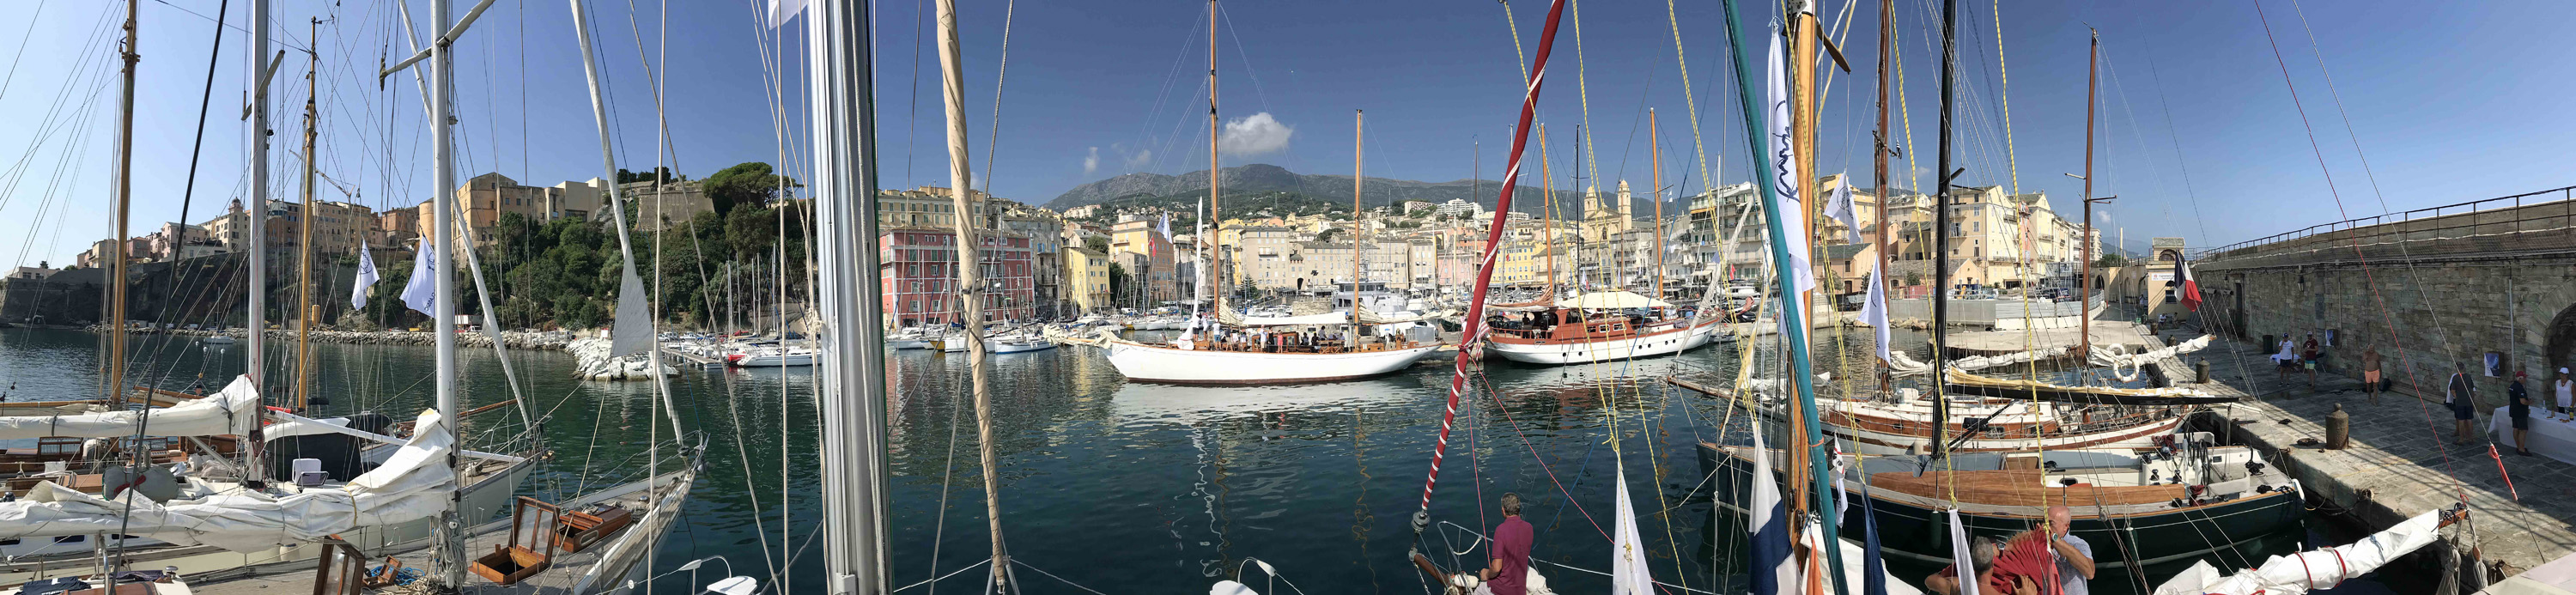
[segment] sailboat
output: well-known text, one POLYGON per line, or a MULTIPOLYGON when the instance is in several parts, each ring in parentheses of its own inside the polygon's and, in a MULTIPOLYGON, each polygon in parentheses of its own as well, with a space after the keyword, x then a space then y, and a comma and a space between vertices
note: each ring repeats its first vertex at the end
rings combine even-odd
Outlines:
MULTIPOLYGON (((1355 148, 1354 195, 1351 257, 1354 263, 1351 306, 1346 313, 1274 318, 1246 318, 1226 309, 1217 238, 1224 237, 1220 223, 1207 247, 1205 287, 1211 288, 1215 325, 1207 333, 1194 329, 1169 344, 1155 344, 1104 335, 1100 344, 1109 351, 1109 360, 1128 380, 1188 384, 1267 384, 1338 381, 1373 377, 1401 371, 1442 346, 1436 342, 1369 338, 1367 331, 1375 313, 1363 308, 1358 294, 1363 284, 1359 268, 1363 244, 1358 235, 1364 215, 1359 196, 1363 178, 1355 148)), ((1217 220, 1220 176, 1216 79, 1216 44, 1209 43, 1209 213, 1217 220)), ((1215 0, 1210 0, 1209 36, 1216 36, 1215 0)))

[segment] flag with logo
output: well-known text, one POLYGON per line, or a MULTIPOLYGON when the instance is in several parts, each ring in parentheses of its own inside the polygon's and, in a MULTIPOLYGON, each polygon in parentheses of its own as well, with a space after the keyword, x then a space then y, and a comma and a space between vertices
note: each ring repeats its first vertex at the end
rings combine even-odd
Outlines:
POLYGON ((357 274, 352 292, 351 301, 353 309, 364 309, 368 294, 372 286, 379 281, 380 275, 368 249, 362 243, 360 250, 357 274))
POLYGON ((415 262, 401 299, 410 309, 435 318, 436 314, 436 298, 435 283, 436 275, 441 274, 437 261, 439 257, 427 238, 420 239, 415 254, 415 262))

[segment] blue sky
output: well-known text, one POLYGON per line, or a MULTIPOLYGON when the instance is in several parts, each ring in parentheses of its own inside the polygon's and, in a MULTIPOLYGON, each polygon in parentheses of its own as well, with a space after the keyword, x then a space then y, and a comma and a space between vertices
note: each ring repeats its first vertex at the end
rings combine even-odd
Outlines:
MULTIPOLYGON (((2552 41, 2576 22, 2576 7, 2538 0, 2429 11, 2414 3, 2263 1, 2278 59, 2252 3, 2001 3, 2001 62, 1994 3, 1962 0, 1957 155, 1967 183, 2047 191, 2061 211, 2074 211, 2082 158, 2086 23, 2099 27, 2105 47, 2095 193, 2123 197, 2099 219, 2133 247, 2168 234, 2211 246, 2341 219, 2571 185, 2566 139, 2576 138, 2575 83, 2552 41), (2334 198, 2298 109, 2303 105, 2341 201, 2334 198), (2282 64, 2302 103, 2292 103, 2282 64)), ((1500 3, 1322 0, 1226 3, 1220 19, 1221 114, 1242 129, 1224 163, 1271 163, 1309 174, 1349 172, 1352 109, 1367 109, 1367 175, 1438 181, 1470 176, 1499 177, 1517 108, 1521 67, 1500 3)), ((1178 173, 1206 167, 1204 2, 1029 3, 1013 13, 998 144, 990 144, 1006 2, 961 1, 970 135, 979 181, 989 150, 996 179, 980 182, 1005 197, 1040 204, 1077 184, 1132 171, 1178 173)), ((0 231, 0 259, 62 262, 113 229, 114 27, 123 3, 52 0, 0 3, 1 119, 0 231)), ((280 1, 271 13, 290 58, 278 76, 272 197, 294 198, 308 18, 321 16, 322 106, 322 197, 383 207, 412 205, 432 192, 419 99, 407 74, 378 85, 371 73, 380 56, 404 56, 389 0, 280 1)), ((457 47, 461 177, 494 170, 538 186, 601 175, 602 167, 568 10, 563 2, 499 0, 457 47)), ((1574 126, 1590 123, 1593 171, 1643 187, 1649 175, 1641 113, 1651 107, 1662 117, 1668 186, 1701 187, 1665 2, 1582 2, 1579 52, 1571 10, 1541 108, 1561 178, 1575 165, 1574 126)), ((695 177, 743 161, 779 161, 758 12, 765 0, 671 2, 666 103, 677 170, 695 177)), ((219 0, 144 0, 133 230, 178 218, 219 0)), ((948 184, 936 49, 924 0, 879 0, 878 73, 882 183, 889 187, 948 184)), ((655 162, 653 105, 642 53, 661 61, 657 3, 591 0, 622 167, 643 169, 655 162)), ((1706 150, 1721 183, 1745 180, 1741 133, 1716 2, 1675 2, 1706 150)), ((244 190, 245 32, 223 36, 190 221, 202 221, 244 190)), ((1820 168, 1866 175, 1877 16, 1874 2, 1860 3, 1842 43, 1857 78, 1837 78, 1824 104, 1820 168)), ((1896 10, 1914 162, 1895 169, 1929 172, 1934 152, 1938 2, 1901 0, 1896 10)), ((1533 51, 1546 3, 1524 0, 1508 5, 1533 51)), ((787 73, 801 73, 801 20, 784 33, 787 73)), ((801 138, 801 91, 792 75, 786 91, 789 126, 801 138)), ((232 0, 230 23, 242 25, 249 0, 232 0)), ((1827 22, 1840 22, 1844 3, 1826 0, 1827 22)), ((414 17, 425 24, 427 2, 413 0, 414 17)))

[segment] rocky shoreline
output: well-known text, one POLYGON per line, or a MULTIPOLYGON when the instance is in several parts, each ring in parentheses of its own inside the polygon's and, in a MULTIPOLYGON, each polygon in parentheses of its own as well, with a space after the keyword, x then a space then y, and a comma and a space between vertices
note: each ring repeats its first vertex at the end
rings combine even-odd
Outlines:
MULTIPOLYGON (((436 340, 434 332, 394 331, 348 331, 318 330, 312 332, 311 340, 318 343, 406 345, 415 346, 434 346, 436 340)), ((533 331, 516 330, 501 332, 505 348, 526 350, 563 350, 580 336, 576 333, 564 331, 533 331)), ((239 338, 247 337, 244 329, 230 329, 224 330, 137 328, 129 331, 134 334, 158 334, 195 337, 224 336, 239 338)), ((487 349, 490 345, 490 338, 482 332, 458 332, 456 341, 460 347, 487 349)), ((271 341, 291 342, 296 340, 296 333, 290 330, 269 330, 266 336, 271 341)), ((92 325, 84 329, 93 332, 103 332, 108 328, 103 325, 92 325)))

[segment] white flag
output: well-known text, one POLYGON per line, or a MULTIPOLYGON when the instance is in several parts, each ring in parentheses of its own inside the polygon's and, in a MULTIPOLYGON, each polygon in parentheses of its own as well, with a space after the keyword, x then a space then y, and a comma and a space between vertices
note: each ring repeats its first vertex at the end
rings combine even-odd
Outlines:
POLYGON ((1828 217, 1841 223, 1846 229, 1847 243, 1859 243, 1862 239, 1856 220, 1855 210, 1848 173, 1846 172, 1839 177, 1823 213, 1828 217))
POLYGON ((409 308, 435 318, 436 308, 435 278, 440 272, 437 263, 438 256, 427 238, 422 238, 417 245, 415 263, 401 298, 409 308))
POLYGON ((806 0, 771 0, 769 15, 769 27, 774 29, 782 26, 804 9, 807 4, 806 0))
POLYGON ((1771 161, 1776 193, 1770 205, 1783 223, 1784 237, 1777 240, 1786 243, 1790 261, 1782 272, 1795 278, 1798 297, 1784 300, 1792 303, 1801 302, 1805 292, 1815 289, 1817 283, 1808 250, 1809 234, 1800 192, 1804 182, 1797 174, 1795 149, 1792 140, 1788 82, 1785 74, 1786 60, 1780 38, 1774 36, 1770 45, 1768 64, 1768 96, 1770 108, 1771 161))
POLYGON ((1647 555, 1637 527, 1637 521, 1624 476, 1624 465, 1619 470, 1615 523, 1616 536, 1613 545, 1611 573, 1613 582, 1610 594, 1615 595, 1657 595, 1647 564, 1647 555))
POLYGON ((1884 287, 1883 272, 1879 266, 1874 265, 1868 281, 1866 300, 1860 315, 1861 321, 1874 329, 1878 356, 1893 366, 1891 341, 1892 336, 1884 287))
POLYGON ((1956 508, 1946 511, 1949 530, 1949 540, 1953 549, 1953 563, 1957 571, 1959 595, 1977 595, 1982 589, 1976 569, 1972 562, 1972 554, 1969 548, 1969 540, 1956 508))
POLYGON ((355 283, 352 291, 351 302, 354 309, 364 309, 368 294, 372 286, 379 281, 380 275, 368 249, 362 244, 360 248, 360 256, 355 283))

